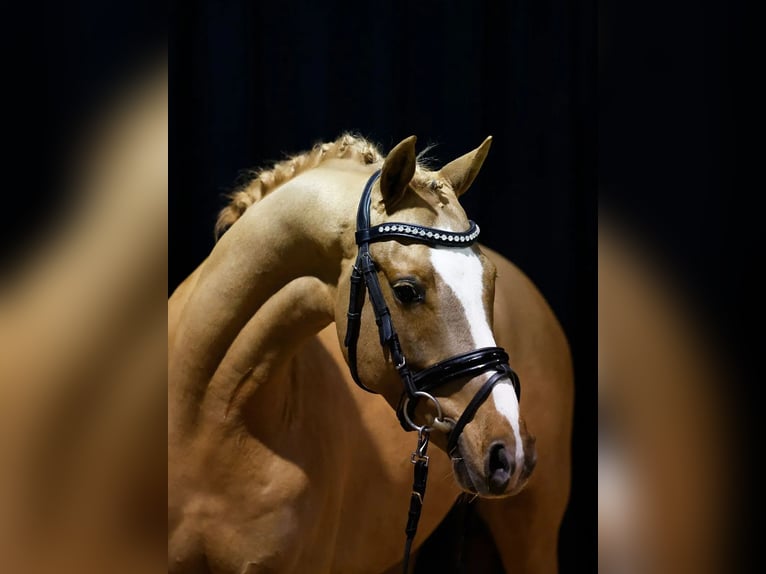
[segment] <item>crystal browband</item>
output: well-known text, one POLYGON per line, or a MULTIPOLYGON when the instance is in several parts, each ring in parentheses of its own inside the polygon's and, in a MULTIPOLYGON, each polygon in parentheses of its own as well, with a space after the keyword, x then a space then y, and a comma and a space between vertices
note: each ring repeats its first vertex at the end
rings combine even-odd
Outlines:
POLYGON ((422 243, 454 247, 458 245, 471 245, 476 242, 480 232, 479 226, 474 221, 469 221, 469 230, 462 232, 453 232, 411 224, 394 222, 381 224, 370 228, 358 230, 356 234, 356 244, 361 244, 398 238, 412 240, 422 243))

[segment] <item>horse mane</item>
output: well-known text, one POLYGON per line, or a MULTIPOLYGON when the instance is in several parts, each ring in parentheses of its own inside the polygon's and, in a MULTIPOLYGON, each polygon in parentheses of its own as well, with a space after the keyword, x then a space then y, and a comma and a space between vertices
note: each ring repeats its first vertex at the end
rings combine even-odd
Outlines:
POLYGON ((333 142, 322 142, 315 144, 310 151, 291 156, 266 168, 245 173, 251 178, 228 195, 229 203, 219 214, 215 227, 216 240, 252 205, 280 186, 299 174, 317 166, 329 159, 345 158, 354 159, 364 164, 380 163, 384 158, 376 146, 364 138, 349 133, 345 133, 333 142))
MULTIPOLYGON (((228 195, 229 204, 220 211, 215 227, 215 236, 216 242, 248 208, 278 187, 303 172, 316 167, 328 159, 353 159, 367 165, 383 162, 385 158, 376 145, 364 138, 347 132, 334 141, 316 143, 310 151, 294 155, 267 168, 243 172, 250 178, 228 195)), ((430 147, 418 155, 418 171, 426 171, 423 157, 430 147)))

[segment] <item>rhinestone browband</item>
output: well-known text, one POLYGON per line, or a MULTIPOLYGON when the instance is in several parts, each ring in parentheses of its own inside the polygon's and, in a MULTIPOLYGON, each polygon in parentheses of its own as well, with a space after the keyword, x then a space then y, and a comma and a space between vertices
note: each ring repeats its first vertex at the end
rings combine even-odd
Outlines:
POLYGON ((377 226, 356 231, 356 244, 360 244, 398 238, 414 240, 423 243, 446 246, 469 245, 475 243, 480 233, 479 227, 474 221, 469 221, 469 230, 462 232, 453 232, 411 224, 394 222, 381 224, 377 226))

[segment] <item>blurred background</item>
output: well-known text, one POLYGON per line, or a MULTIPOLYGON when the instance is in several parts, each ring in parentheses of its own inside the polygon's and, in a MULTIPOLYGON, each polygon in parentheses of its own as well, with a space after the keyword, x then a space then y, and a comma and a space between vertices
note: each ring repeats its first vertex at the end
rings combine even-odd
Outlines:
POLYGON ((596 388, 595 305, 596 222, 595 195, 595 10, 588 2, 575 7, 566 2, 495 2, 449 3, 432 0, 415 2, 353 3, 330 1, 319 4, 298 2, 188 2, 175 14, 171 58, 171 184, 169 200, 169 291, 185 278, 212 249, 215 218, 243 170, 260 167, 352 130, 378 143, 384 153, 406 136, 418 135, 418 151, 434 144, 429 154, 441 165, 476 147, 488 134, 494 137, 491 151, 476 182, 461 201, 470 217, 482 227, 482 242, 512 260, 534 281, 560 320, 572 348, 576 385, 572 499, 562 528, 560 548, 562 572, 596 568, 595 553, 576 553, 588 531, 595 540, 595 430, 592 421, 596 388))
POLYGON ((747 572, 763 570, 757 531, 762 505, 752 463, 761 458, 758 427, 762 370, 759 363, 766 345, 763 327, 763 228, 760 196, 763 189, 763 84, 754 72, 763 49, 752 5, 745 2, 600 2, 598 9, 598 184, 600 240, 599 249, 599 571, 603 572, 747 572))
POLYGON ((166 470, 167 210, 168 164, 167 7, 141 2, 74 2, 64 4, 48 2, 5 7, 1 56, 3 68, 3 219, 0 251, 0 572, 33 574, 54 571, 68 574, 162 572, 166 566, 166 470))

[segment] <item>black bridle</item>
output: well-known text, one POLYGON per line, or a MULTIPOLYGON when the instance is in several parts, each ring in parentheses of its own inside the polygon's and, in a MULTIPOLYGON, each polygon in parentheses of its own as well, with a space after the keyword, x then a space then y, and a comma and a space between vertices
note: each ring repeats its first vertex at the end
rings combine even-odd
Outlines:
POLYGON ((350 295, 346 334, 344 343, 348 350, 350 370, 355 382, 364 390, 373 393, 360 379, 357 367, 357 346, 365 297, 368 292, 378 328, 381 346, 388 349, 403 384, 403 391, 397 409, 397 416, 405 431, 418 430, 418 445, 411 458, 416 469, 406 533, 404 571, 407 571, 410 547, 416 531, 425 492, 428 462, 427 449, 432 427, 415 425, 413 412, 418 400, 423 397, 433 402, 437 412, 436 421, 444 422, 441 407, 431 391, 453 380, 471 378, 486 372, 494 371, 474 396, 448 434, 447 452, 451 455, 456 450, 459 436, 496 385, 502 380, 509 379, 520 399, 520 383, 518 377, 508 364, 508 354, 500 347, 482 348, 448 358, 428 368, 415 372, 410 370, 403 352, 378 280, 378 271, 369 251, 370 243, 393 240, 419 243, 434 247, 462 248, 473 245, 479 237, 479 227, 471 220, 467 231, 458 233, 411 224, 388 222, 373 227, 370 223, 371 190, 381 174, 379 169, 367 181, 358 206, 356 240, 358 252, 350 281, 350 295))

